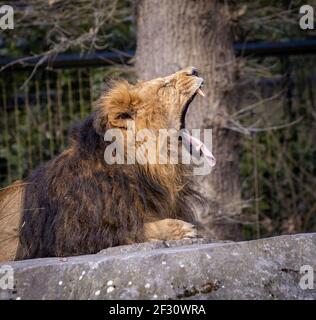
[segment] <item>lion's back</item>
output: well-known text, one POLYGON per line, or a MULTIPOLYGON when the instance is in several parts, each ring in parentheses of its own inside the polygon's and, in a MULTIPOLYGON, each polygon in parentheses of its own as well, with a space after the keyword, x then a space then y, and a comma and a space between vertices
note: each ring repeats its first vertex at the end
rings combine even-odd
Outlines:
POLYGON ((0 244, 1 242, 0 251, 0 261, 7 261, 14 260, 18 244, 18 230, 23 203, 24 191, 24 182, 19 180, 15 182, 3 190, 0 194, 0 244))

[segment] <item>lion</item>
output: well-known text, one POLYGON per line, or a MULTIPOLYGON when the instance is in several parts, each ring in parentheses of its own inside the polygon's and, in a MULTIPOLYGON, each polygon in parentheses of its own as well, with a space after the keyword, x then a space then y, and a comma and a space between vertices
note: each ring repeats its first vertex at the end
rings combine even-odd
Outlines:
POLYGON ((181 164, 107 164, 104 160, 104 151, 110 142, 103 138, 108 129, 118 129, 123 135, 126 143, 127 121, 134 121, 136 131, 146 128, 157 130, 163 128, 174 128, 178 130, 185 127, 185 118, 189 105, 198 93, 204 96, 202 89, 203 79, 199 77, 196 68, 188 67, 169 76, 131 84, 126 81, 115 82, 98 100, 94 112, 71 130, 68 148, 55 158, 36 169, 24 181, 18 181, 3 190, 0 195, 0 261, 51 257, 63 257, 96 253, 109 247, 149 241, 186 239, 197 237, 197 221, 192 205, 193 201, 203 201, 202 196, 194 189, 187 167, 181 164))

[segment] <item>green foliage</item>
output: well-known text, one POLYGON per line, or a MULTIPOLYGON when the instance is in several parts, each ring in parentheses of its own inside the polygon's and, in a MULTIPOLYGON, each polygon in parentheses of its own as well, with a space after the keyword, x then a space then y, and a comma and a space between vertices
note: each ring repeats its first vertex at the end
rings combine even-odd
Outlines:
MULTIPOLYGON (((280 78, 271 73, 271 79, 276 84, 273 88, 263 85, 268 79, 262 79, 256 89, 250 88, 262 94, 262 101, 260 105, 242 119, 243 125, 247 127, 252 123, 256 123, 256 127, 268 128, 281 124, 293 124, 280 129, 272 129, 253 135, 251 139, 242 139, 241 165, 242 189, 244 200, 252 200, 244 212, 246 219, 254 221, 259 220, 259 231, 255 223, 248 225, 245 234, 249 237, 278 235, 285 233, 308 232, 316 229, 316 192, 316 180, 315 176, 316 170, 316 147, 314 142, 316 137, 315 112, 316 103, 314 94, 316 85, 314 75, 316 70, 315 57, 311 56, 287 58, 286 69, 282 71, 283 62, 279 63, 280 72, 286 75, 280 78), (264 90, 270 96, 280 91, 279 96, 271 101, 265 101, 264 90), (254 172, 257 167, 257 174, 254 172)), ((260 62, 261 66, 265 64, 264 60, 260 62)))

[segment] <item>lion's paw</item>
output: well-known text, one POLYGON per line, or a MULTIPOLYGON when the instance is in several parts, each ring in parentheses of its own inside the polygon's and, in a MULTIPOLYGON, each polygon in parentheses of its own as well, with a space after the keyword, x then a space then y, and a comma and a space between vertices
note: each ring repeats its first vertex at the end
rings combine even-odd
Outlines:
POLYGON ((188 239, 197 237, 197 231, 194 225, 190 223, 181 220, 173 219, 165 219, 166 221, 168 231, 169 229, 168 236, 168 240, 188 239))
POLYGON ((172 240, 189 239, 197 237, 197 232, 196 227, 192 224, 181 220, 175 219, 165 219, 145 224, 145 233, 147 240, 152 241, 163 240, 167 241, 168 240, 172 240))

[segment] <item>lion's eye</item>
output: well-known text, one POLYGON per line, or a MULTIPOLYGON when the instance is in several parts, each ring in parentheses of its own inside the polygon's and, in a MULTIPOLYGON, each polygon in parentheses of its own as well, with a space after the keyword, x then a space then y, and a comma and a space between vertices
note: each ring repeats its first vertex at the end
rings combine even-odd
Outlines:
POLYGON ((119 115, 115 118, 123 120, 132 119, 132 114, 127 112, 123 113, 117 114, 119 115))

